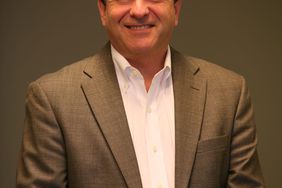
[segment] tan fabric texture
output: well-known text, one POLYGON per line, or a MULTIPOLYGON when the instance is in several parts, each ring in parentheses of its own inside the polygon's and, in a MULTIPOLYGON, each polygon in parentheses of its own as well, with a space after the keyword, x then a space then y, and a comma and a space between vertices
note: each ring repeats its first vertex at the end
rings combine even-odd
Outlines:
MULTIPOLYGON (((29 85, 26 100, 26 114, 23 141, 17 173, 16 188, 42 187, 97 188, 142 188, 139 171, 119 87, 110 53, 110 45, 108 44, 99 52, 93 56, 63 68, 57 72, 45 75, 29 85)), ((235 188, 248 187, 252 188, 264 187, 263 179, 256 150, 257 140, 252 106, 245 80, 242 76, 200 59, 183 56, 172 48, 172 71, 175 101, 175 147, 176 151, 175 162, 175 188, 217 188, 226 187, 235 188)))

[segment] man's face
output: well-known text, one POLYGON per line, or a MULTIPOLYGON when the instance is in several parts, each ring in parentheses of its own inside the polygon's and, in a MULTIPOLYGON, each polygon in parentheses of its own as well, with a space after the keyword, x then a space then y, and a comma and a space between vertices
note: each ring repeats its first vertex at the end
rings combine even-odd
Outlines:
POLYGON ((123 55, 127 58, 134 57, 140 55, 155 53, 161 53, 166 49, 171 37, 174 28, 178 23, 179 14, 182 0, 175 1, 175 4, 173 0, 106 0, 106 5, 103 4, 101 0, 98 0, 98 6, 103 26, 106 28, 112 45, 123 55))

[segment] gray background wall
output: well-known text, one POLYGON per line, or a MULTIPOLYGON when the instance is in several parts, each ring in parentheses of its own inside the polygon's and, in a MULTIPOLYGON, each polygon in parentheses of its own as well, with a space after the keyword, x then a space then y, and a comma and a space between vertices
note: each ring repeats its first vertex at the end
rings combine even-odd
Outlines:
MULTIPOLYGON (((282 165, 282 126, 281 121, 282 71, 282 1, 276 0, 260 1, 256 0, 238 1, 215 0, 211 1, 197 0, 185 0, 182 12, 180 25, 176 30, 172 45, 186 54, 204 58, 244 75, 247 79, 250 87, 255 108, 257 127, 259 139, 259 153, 264 173, 268 187, 276 188, 282 186, 282 177, 281 173, 282 165)), ((19 1, 9 0, 0 0, 0 83, 1 87, 0 106, 0 147, 0 187, 7 188, 14 186, 17 161, 22 136, 24 113, 24 101, 25 91, 28 83, 45 73, 54 71, 63 66, 90 55, 99 49, 107 40, 103 29, 100 24, 95 0, 86 0, 79 2, 75 0, 48 1, 32 0, 19 1)))

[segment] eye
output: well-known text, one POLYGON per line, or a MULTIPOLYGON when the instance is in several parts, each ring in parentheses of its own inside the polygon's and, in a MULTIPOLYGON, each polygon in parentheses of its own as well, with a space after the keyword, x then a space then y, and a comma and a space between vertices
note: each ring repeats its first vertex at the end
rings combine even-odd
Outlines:
POLYGON ((165 0, 149 0, 152 2, 156 2, 156 3, 164 1, 165 0))
POLYGON ((113 0, 116 1, 117 3, 124 4, 129 3, 133 0, 113 0))
POLYGON ((128 4, 132 2, 134 0, 105 0, 109 2, 108 3, 120 5, 119 4, 123 5, 121 4, 128 4))

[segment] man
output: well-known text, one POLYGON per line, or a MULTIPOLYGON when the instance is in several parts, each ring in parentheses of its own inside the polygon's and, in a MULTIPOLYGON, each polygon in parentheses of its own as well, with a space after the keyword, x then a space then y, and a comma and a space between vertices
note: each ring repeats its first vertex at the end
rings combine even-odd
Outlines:
POLYGON ((178 23, 182 0, 105 0, 98 0, 98 6, 103 26, 106 28, 110 42, 96 55, 64 68, 58 72, 47 75, 32 83, 29 87, 26 103, 26 117, 22 151, 17 176, 17 187, 113 187, 146 188, 163 187, 167 188, 202 187, 214 188, 223 187, 264 187, 256 149, 257 141, 253 116, 253 111, 248 90, 244 79, 235 73, 199 59, 184 56, 168 46, 174 28, 178 23))

